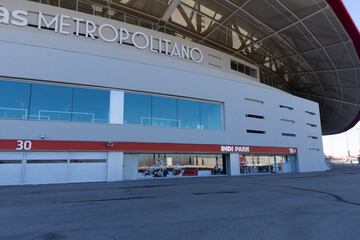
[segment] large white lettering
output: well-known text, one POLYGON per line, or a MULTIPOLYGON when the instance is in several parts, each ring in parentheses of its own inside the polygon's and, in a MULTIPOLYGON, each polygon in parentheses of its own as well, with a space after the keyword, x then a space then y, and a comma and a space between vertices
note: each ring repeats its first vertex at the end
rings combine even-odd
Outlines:
POLYGON ((221 146, 221 152, 233 152, 246 153, 250 152, 250 147, 248 146, 221 146))
POLYGON ((165 44, 165 54, 167 55, 171 54, 169 52, 169 47, 171 43, 171 41, 166 39, 163 39, 163 41, 165 44))
MULTIPOLYGON (((154 43, 156 40, 152 35, 150 38, 150 51, 155 53, 159 53, 159 51, 155 48, 154 43)), ((159 46, 161 44, 159 40, 159 46)))
POLYGON ((149 44, 149 40, 147 36, 144 33, 140 32, 135 32, 132 36, 132 42, 136 48, 143 49, 144 49, 148 48, 149 44), (142 39, 145 41, 138 41, 142 39))
POLYGON ((181 58, 180 51, 179 53, 179 48, 177 44, 178 43, 174 43, 171 53, 171 56, 177 56, 181 58))
POLYGON ((92 39, 96 39, 94 35, 92 34, 96 32, 96 24, 94 22, 90 21, 86 21, 85 37, 87 38, 91 37, 92 39))
POLYGON ((130 35, 130 34, 127 29, 123 28, 120 28, 120 37, 119 44, 123 44, 123 42, 129 39, 130 35))
POLYGON ((84 22, 86 21, 80 18, 73 17, 72 19, 74 20, 75 24, 75 35, 78 36, 80 35, 80 23, 84 22))
POLYGON ((28 21, 27 16, 28 16, 28 12, 19 10, 16 10, 12 12, 12 17, 11 24, 16 25, 14 26, 24 27, 28 25, 28 21))
POLYGON ((59 18, 59 14, 58 14, 50 21, 48 21, 41 11, 39 11, 38 20, 38 29, 40 29, 40 31, 43 27, 43 23, 45 26, 45 28, 50 29, 53 27, 55 32, 58 32, 58 26, 59 18))
POLYGON ((0 23, 7 24, 9 24, 10 18, 10 13, 6 8, 2 7, 0 7, 0 23))
POLYGON ((119 33, 117 29, 113 26, 108 24, 104 24, 99 27, 98 33, 101 39, 106 42, 113 42, 117 41, 119 37, 119 33), (107 29, 108 29, 112 32, 110 33, 114 36, 111 38, 105 37, 104 31, 107 29))
POLYGON ((10 24, 10 23, 15 26, 24 27, 28 25, 28 21, 27 16, 28 16, 28 12, 20 10, 16 10, 11 13, 11 17, 10 15, 10 11, 3 7, 0 7, 0 23, 6 24, 10 24))
POLYGON ((21 151, 24 150, 28 151, 32 149, 32 143, 31 141, 17 140, 16 149, 17 151, 21 151))
POLYGON ((189 46, 182 46, 181 51, 182 58, 186 59, 190 59, 190 50, 189 46))
POLYGON ((200 49, 196 48, 192 48, 190 51, 190 55, 192 60, 197 63, 199 63, 203 61, 203 55, 200 49))
POLYGON ((66 27, 71 27, 71 25, 70 24, 65 22, 65 20, 67 20, 71 19, 71 17, 64 15, 60 15, 59 28, 59 32, 63 34, 69 35, 71 33, 63 29, 66 27))
MULTIPOLYGON (((56 14, 55 16, 46 14, 41 11, 37 12, 37 27, 39 30, 44 29, 52 30, 57 33, 68 35, 72 34, 78 37, 85 36, 85 38, 98 39, 108 43, 118 42, 120 46, 123 44, 132 45, 136 48, 143 50, 147 49, 149 51, 153 53, 163 53, 169 56, 192 61, 196 63, 201 63, 204 57, 200 49, 195 47, 194 48, 163 38, 157 38, 139 31, 135 32, 132 35, 125 27, 117 28, 110 24, 106 24, 96 25, 96 23, 92 21, 60 14, 56 14)), ((29 24, 28 11, 18 10, 9 11, 6 7, 0 7, 0 24, 9 24, 21 27, 25 27, 29 24)))

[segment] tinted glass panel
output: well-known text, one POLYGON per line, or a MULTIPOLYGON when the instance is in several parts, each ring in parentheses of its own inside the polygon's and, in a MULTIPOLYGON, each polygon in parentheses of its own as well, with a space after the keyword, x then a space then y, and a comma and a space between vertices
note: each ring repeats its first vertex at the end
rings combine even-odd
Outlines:
POLYGON ((30 84, 24 83, 20 83, 4 81, 0 81, 0 118, 13 119, 26 119, 28 114, 28 109, 30 94, 30 84))
POLYGON ((221 106, 220 104, 208 103, 201 103, 201 122, 202 128, 207 129, 220 129, 222 128, 221 117, 222 115, 221 110, 221 106))
POLYGON ((125 93, 124 108, 124 123, 130 124, 147 125, 151 125, 151 96, 147 95, 134 94, 130 93, 125 93))
POLYGON ((182 128, 190 128, 199 129, 201 124, 200 121, 200 103, 198 102, 187 100, 183 100, 179 99, 178 102, 178 111, 179 127, 182 128))
POLYGON ((109 107, 110 95, 109 91, 103 91, 88 89, 79 89, 75 88, 73 98, 73 106, 72 121, 99 122, 109 122, 109 107))
POLYGON ((239 65, 238 71, 242 73, 246 72, 245 71, 244 67, 245 69, 244 65, 240 64, 239 65))
POLYGON ((174 98, 129 93, 125 93, 124 114, 124 123, 128 124, 149 125, 165 127, 173 127, 197 129, 222 129, 222 105, 218 103, 203 102, 191 100, 174 98))
POLYGON ((225 158, 220 154, 191 154, 154 153, 150 154, 137 154, 136 157, 138 160, 138 177, 141 178, 166 177, 201 176, 206 176, 226 174, 225 162, 225 158))
POLYGON ((178 126, 177 113, 177 100, 178 99, 162 97, 154 96, 152 98, 152 125, 156 126, 169 127, 176 127, 178 126))
POLYGON ((255 69, 251 69, 251 76, 255 78, 257 78, 257 71, 255 69))
POLYGON ((254 69, 244 65, 240 63, 238 63, 232 60, 231 63, 231 69, 235 70, 239 72, 244 73, 247 75, 251 76, 255 78, 257 78, 257 70, 254 69))
POLYGON ((238 67, 236 62, 232 61, 231 62, 231 69, 236 70, 237 70, 237 66, 238 67))
POLYGON ((33 84, 32 87, 31 93, 30 112, 29 119, 44 120, 64 120, 69 121, 71 120, 72 102, 72 88, 63 87, 57 86, 52 86, 33 84))

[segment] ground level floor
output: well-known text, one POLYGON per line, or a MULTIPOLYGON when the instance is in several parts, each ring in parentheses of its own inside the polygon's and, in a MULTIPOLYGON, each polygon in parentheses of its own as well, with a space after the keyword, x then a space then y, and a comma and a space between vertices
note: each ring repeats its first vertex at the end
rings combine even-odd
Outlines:
POLYGON ((242 174, 275 173, 289 173, 297 171, 296 155, 266 154, 242 154, 238 156, 235 154, 233 162, 230 159, 230 154, 211 154, 187 153, 183 154, 173 153, 149 153, 145 154, 125 154, 125 159, 129 158, 138 163, 138 178, 167 177, 192 176, 203 176, 226 175, 231 175, 231 170, 233 167, 233 175, 237 175, 238 171, 242 174), (238 164, 236 162, 237 160, 239 164, 239 168, 237 168, 238 164))
POLYGON ((322 172, 287 175, 267 174, 254 177, 208 177, 195 182, 193 178, 172 178, 165 181, 149 181, 145 180, 108 183, 58 184, 60 185, 12 186, 0 187, 0 239, 22 240, 45 239, 63 239, 70 240, 89 239, 102 240, 125 239, 129 240, 136 239, 221 239, 314 240, 350 240, 359 239, 360 231, 360 192, 359 183, 360 167, 355 167, 322 172))
POLYGON ((10 140, 2 141, 0 148, 0 185, 42 184, 57 183, 92 182, 106 182, 128 180, 160 178, 172 178, 228 175, 232 176, 252 174, 272 174, 298 172, 297 148, 246 146, 232 146, 188 144, 143 143, 82 142, 10 140))

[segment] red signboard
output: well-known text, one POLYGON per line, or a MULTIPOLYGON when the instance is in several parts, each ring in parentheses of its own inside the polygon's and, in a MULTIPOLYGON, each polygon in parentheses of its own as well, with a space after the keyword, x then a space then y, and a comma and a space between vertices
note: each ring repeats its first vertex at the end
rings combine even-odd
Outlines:
POLYGON ((193 152, 206 153, 251 153, 255 154, 257 153, 280 154, 297 154, 297 148, 281 147, 257 146, 224 145, 210 144, 190 144, 168 143, 150 143, 128 142, 101 142, 79 141, 58 141, 36 140, 0 140, 0 151, 113 151, 136 152, 178 152, 189 153, 193 152))

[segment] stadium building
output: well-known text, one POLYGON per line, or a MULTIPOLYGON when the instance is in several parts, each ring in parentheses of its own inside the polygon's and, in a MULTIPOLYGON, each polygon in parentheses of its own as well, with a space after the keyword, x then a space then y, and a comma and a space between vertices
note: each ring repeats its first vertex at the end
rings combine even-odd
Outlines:
POLYGON ((267 174, 318 171, 327 170, 323 155, 322 135, 340 133, 354 126, 359 121, 360 33, 340 0, 121 0, 0 0, 0 185, 6 185, 112 181, 193 176, 267 174))

